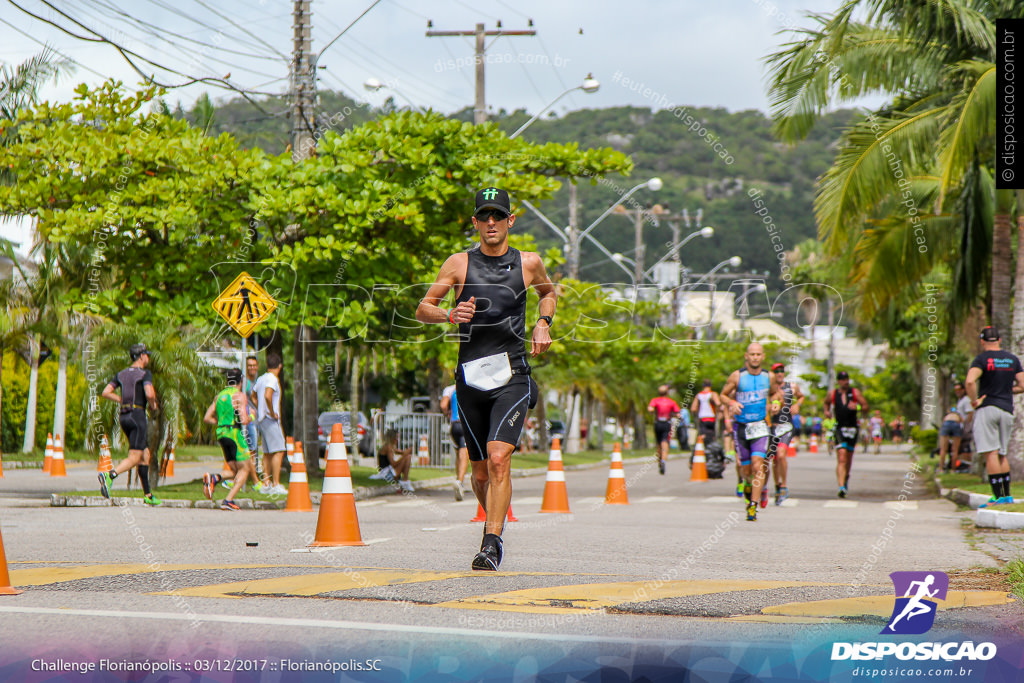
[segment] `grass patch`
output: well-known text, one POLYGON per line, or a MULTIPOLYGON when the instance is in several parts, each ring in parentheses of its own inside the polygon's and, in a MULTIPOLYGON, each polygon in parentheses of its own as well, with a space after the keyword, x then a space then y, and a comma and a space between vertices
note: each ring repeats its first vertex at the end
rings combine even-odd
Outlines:
MULTIPOLYGON (((980 475, 964 473, 944 473, 939 476, 942 487, 950 489, 957 488, 967 491, 991 496, 991 488, 989 484, 981 479, 980 475)), ((1011 495, 1016 499, 1024 499, 1024 482, 1011 482, 1011 495)), ((1024 507, 1020 510, 1011 510, 1014 506, 1002 506, 998 508, 1014 511, 1024 511, 1024 507)))
POLYGON ((1011 591, 1020 598, 1024 600, 1024 559, 1017 559, 1007 563, 1005 568, 1008 581, 1011 587, 1011 591))
MULTIPOLYGON (((193 462, 211 458, 219 460, 223 457, 219 445, 200 445, 196 446, 175 447, 175 462, 193 462)), ((90 451, 73 450, 64 449, 64 460, 74 462, 97 462, 98 454, 90 451)), ((6 460, 15 460, 27 462, 45 462, 45 448, 28 453, 9 453, 4 456, 6 460)), ((127 456, 127 450, 113 450, 111 454, 115 464, 127 456)))

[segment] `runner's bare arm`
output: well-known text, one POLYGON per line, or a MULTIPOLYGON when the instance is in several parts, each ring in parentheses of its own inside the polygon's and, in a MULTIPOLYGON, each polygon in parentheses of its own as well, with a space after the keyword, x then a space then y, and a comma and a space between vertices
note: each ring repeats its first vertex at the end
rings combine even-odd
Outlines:
POLYGON ((120 398, 116 392, 116 386, 113 384, 108 384, 104 389, 101 396, 106 399, 117 403, 121 402, 120 398))
POLYGON ((1024 372, 1016 373, 1015 379, 1015 383, 1012 389, 1012 393, 1024 393, 1024 372))
MULTIPOLYGON (((529 282, 537 291, 540 298, 538 308, 540 316, 554 316, 557 302, 557 294, 554 286, 547 274, 542 260, 539 255, 533 252, 523 252, 523 268, 530 277, 529 282)), ((531 356, 537 356, 547 351, 551 344, 548 322, 539 320, 533 331, 531 343, 531 356)))
POLYGON ((790 384, 793 388, 793 402, 791 408, 791 414, 800 414, 800 409, 806 397, 796 384, 790 384))
POLYGON ((217 426, 218 422, 215 416, 216 408, 216 401, 208 407, 203 419, 205 423, 217 426))
POLYGON ((832 418, 832 402, 833 392, 828 392, 824 401, 824 407, 823 412, 825 418, 832 418))
POLYGON ((971 367, 968 371, 964 381, 964 386, 967 393, 971 400, 972 407, 978 408, 984 400, 985 396, 978 396, 978 385, 977 383, 981 376, 982 372, 980 368, 971 367))
POLYGON ((156 412, 158 408, 155 389, 152 384, 146 383, 148 384, 144 384, 144 390, 150 410, 156 412))
POLYGON ((729 412, 734 415, 739 414, 742 408, 738 401, 735 401, 733 397, 738 387, 739 375, 739 371, 734 371, 729 377, 720 394, 722 401, 726 406, 729 412))
POLYGON ((854 397, 855 401, 859 403, 866 415, 869 409, 869 406, 867 401, 860 390, 855 388, 854 391, 854 397))
POLYGON ((460 303, 450 311, 440 308, 439 304, 452 288, 463 284, 468 266, 468 255, 463 252, 449 257, 442 266, 437 277, 418 306, 416 312, 416 320, 425 323, 466 323, 471 320, 475 312, 475 298, 460 303))

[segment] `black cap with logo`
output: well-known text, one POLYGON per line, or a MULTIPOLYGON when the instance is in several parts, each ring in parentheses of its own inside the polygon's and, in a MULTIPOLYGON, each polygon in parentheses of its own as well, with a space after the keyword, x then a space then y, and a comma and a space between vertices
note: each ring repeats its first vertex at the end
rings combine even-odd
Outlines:
POLYGON ((141 343, 137 343, 139 344, 132 345, 129 350, 130 357, 132 361, 136 360, 144 354, 151 355, 151 353, 148 349, 145 344, 141 343))
POLYGON ((840 380, 849 379, 849 375, 847 371, 839 371, 836 376, 837 380, 840 380))
POLYGON ((1001 337, 997 328, 993 326, 987 326, 980 331, 980 339, 987 342, 992 342, 999 341, 1001 337))
POLYGON ((477 192, 475 200, 475 207, 474 214, 486 209, 496 209, 502 211, 507 214, 511 214, 510 200, 507 191, 492 187, 487 187, 477 192))

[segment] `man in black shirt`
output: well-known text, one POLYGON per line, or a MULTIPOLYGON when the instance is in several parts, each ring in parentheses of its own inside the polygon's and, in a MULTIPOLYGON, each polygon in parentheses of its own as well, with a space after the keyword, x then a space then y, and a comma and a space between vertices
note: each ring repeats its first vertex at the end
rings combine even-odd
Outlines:
POLYGON ((538 253, 521 252, 509 246, 508 233, 515 221, 507 192, 490 186, 477 192, 472 222, 480 236, 480 246, 448 257, 417 309, 415 318, 424 323, 445 323, 457 325, 460 337, 459 364, 456 373, 456 393, 471 463, 473 490, 487 516, 481 549, 472 562, 472 569, 496 571, 503 555, 501 536, 511 497, 510 467, 512 454, 520 438, 535 387, 526 358, 526 295, 529 287, 535 287, 539 295, 539 319, 532 332, 530 355, 536 356, 546 351, 551 343, 549 328, 554 317, 557 295, 538 253), (437 305, 454 288, 457 306, 446 312, 437 305))
POLYGON ((1024 393, 1024 370, 1019 359, 1011 353, 1000 349, 1000 334, 994 326, 984 327, 980 335, 982 351, 972 362, 965 379, 965 388, 975 410, 973 424, 973 436, 977 453, 984 459, 993 496, 983 507, 994 504, 1012 503, 1013 499, 1010 493, 1010 471, 1006 454, 1013 422, 1013 393, 1024 393))
POLYGON ((150 353, 144 344, 134 344, 129 351, 132 364, 114 376, 102 392, 102 397, 119 404, 119 422, 128 442, 128 457, 121 461, 112 472, 99 474, 100 491, 104 497, 109 498, 113 479, 137 465, 140 480, 145 494, 144 503, 155 506, 162 502, 150 492, 149 475, 150 454, 147 437, 146 404, 153 412, 158 409, 152 375, 146 367, 150 359, 150 353), (116 392, 120 387, 120 397, 116 392))

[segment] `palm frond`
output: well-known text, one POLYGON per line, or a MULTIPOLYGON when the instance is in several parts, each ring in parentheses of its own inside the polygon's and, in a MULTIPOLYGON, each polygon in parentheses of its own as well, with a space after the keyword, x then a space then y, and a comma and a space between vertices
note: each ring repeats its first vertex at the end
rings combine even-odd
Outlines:
POLYGON ((886 116, 871 115, 856 124, 844 135, 841 149, 832 166, 822 179, 815 200, 815 211, 819 225, 819 235, 833 254, 838 253, 849 237, 849 233, 857 228, 877 205, 895 193, 901 180, 912 176, 934 163, 932 141, 937 137, 940 123, 946 107, 937 107, 913 114, 895 112, 886 116))
POLYGON ((952 79, 961 83, 961 88, 951 102, 939 141, 940 156, 939 160, 942 167, 942 188, 943 196, 953 186, 958 183, 971 166, 978 150, 987 148, 990 143, 994 144, 996 113, 996 64, 980 60, 970 60, 952 65, 950 71, 952 79))

